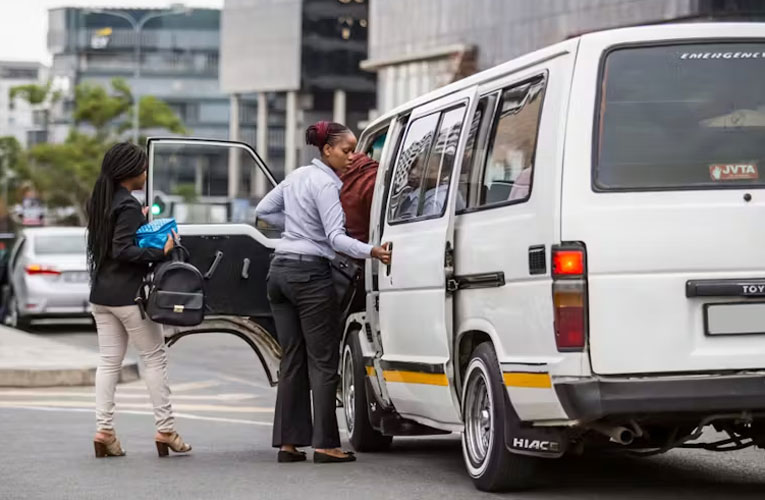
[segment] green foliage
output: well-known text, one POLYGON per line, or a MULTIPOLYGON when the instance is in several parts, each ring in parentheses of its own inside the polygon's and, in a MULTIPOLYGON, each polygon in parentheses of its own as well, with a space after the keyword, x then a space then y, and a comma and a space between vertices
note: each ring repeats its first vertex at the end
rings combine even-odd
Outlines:
POLYGON ((173 191, 173 195, 181 196, 185 203, 196 203, 198 195, 194 184, 187 183, 178 185, 173 191))
POLYGON ((9 94, 10 99, 12 100, 18 97, 22 98, 33 105, 38 105, 44 103, 49 95, 51 86, 50 82, 44 85, 30 84, 15 86, 10 89, 9 94))
MULTIPOLYGON (((94 183, 100 171, 100 162, 107 149, 120 140, 125 131, 130 130, 133 104, 132 92, 124 79, 113 79, 109 91, 100 85, 80 84, 75 88, 75 107, 73 115, 76 125, 90 125, 95 130, 94 134, 83 132, 74 127, 62 144, 43 143, 32 147, 21 157, 24 161, 19 160, 17 170, 23 178, 30 180, 49 206, 74 206, 80 224, 86 224, 86 205, 94 183)), ((151 95, 140 99, 139 128, 164 128, 174 133, 185 134, 186 130, 182 122, 167 104, 151 95)), ((58 98, 55 93, 49 97, 50 86, 20 86, 15 94, 34 104, 58 98)), ((11 155, 15 151, 12 144, 6 145, 6 151, 0 137, 0 161, 4 154, 11 155)))
POLYGON ((73 116, 76 124, 88 123, 96 129, 97 134, 106 137, 109 133, 108 126, 115 120, 123 116, 131 109, 132 95, 129 88, 123 79, 115 79, 111 81, 112 89, 111 95, 103 86, 85 83, 78 85, 75 90, 75 108, 73 116))

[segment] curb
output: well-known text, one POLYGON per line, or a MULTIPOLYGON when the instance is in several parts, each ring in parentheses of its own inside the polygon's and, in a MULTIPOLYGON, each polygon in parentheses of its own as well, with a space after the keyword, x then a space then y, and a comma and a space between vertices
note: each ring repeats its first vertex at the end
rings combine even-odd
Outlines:
MULTIPOLYGON (((66 386, 93 386, 95 383, 96 367, 86 368, 56 369, 0 369, 0 387, 43 387, 66 386)), ((137 361, 127 361, 122 367, 120 374, 119 383, 133 382, 140 379, 137 361)))

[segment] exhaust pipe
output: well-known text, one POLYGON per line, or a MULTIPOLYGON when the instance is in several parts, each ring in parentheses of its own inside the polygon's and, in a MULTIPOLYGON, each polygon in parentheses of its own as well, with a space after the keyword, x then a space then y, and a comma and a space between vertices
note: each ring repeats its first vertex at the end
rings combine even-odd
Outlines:
POLYGON ((634 441, 635 435, 633 430, 623 426, 614 426, 603 424, 594 424, 589 426, 594 430, 610 438, 614 442, 623 445, 630 445, 634 441))

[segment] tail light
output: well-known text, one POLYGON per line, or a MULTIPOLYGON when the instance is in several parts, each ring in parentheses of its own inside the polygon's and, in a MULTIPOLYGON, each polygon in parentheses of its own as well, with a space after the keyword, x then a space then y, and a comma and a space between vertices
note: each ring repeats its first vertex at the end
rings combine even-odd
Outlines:
POLYGON ((25 267, 26 274, 31 275, 59 275, 62 273, 56 269, 52 267, 45 266, 36 264, 32 264, 25 267))
POLYGON ((583 351, 586 344, 588 319, 586 256, 586 251, 583 243, 556 245, 552 250, 552 271, 553 283, 552 288, 554 311, 554 322, 556 344, 559 352, 572 351, 583 351))

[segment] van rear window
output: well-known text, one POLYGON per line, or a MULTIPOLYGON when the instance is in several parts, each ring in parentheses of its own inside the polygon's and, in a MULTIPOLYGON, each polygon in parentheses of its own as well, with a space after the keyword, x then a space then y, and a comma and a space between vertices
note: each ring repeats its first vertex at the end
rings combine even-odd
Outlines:
POLYGON ((598 126, 596 130, 597 147, 594 171, 595 187, 601 190, 692 189, 765 186, 765 93, 761 84, 765 79, 765 43, 706 43, 617 49, 609 53, 604 66, 598 126))

